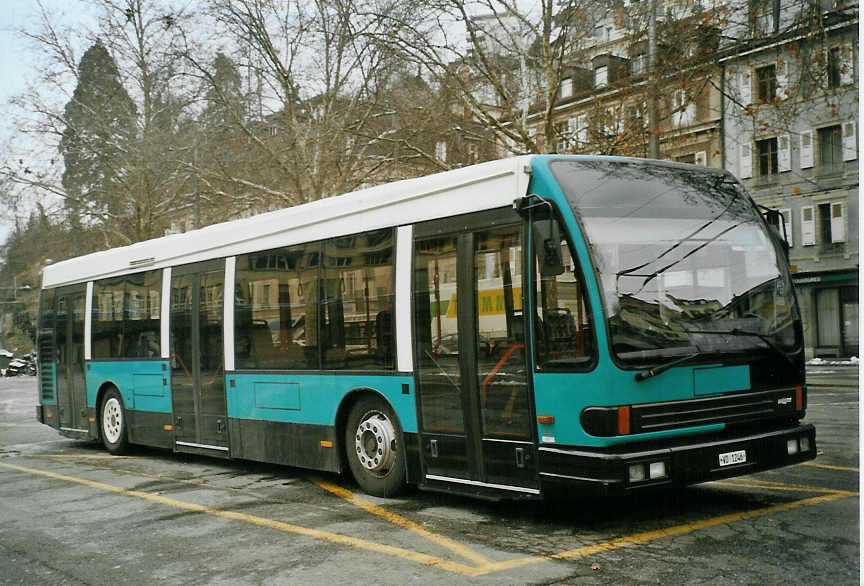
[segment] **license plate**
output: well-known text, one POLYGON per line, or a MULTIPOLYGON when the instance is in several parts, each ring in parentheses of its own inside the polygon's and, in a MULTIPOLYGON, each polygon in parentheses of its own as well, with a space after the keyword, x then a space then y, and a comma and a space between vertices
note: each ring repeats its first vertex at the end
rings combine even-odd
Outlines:
POLYGON ((744 463, 747 461, 746 450, 740 450, 738 451, 728 452, 719 454, 719 466, 723 467, 736 464, 744 463))

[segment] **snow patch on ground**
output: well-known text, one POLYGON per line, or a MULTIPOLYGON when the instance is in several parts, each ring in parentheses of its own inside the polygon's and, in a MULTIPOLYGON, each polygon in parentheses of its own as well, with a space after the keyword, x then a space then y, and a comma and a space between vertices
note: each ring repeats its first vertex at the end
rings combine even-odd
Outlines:
POLYGON ((834 366, 855 366, 859 365, 859 358, 856 356, 852 356, 851 358, 842 360, 828 360, 821 358, 814 358, 806 362, 807 365, 814 366, 823 366, 827 365, 834 366))

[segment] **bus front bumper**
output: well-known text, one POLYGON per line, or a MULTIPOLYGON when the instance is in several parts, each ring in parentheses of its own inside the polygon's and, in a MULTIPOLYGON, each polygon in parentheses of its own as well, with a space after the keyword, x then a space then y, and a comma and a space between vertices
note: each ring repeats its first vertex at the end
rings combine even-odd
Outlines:
POLYGON ((785 466, 813 459, 816 455, 815 430, 812 425, 793 425, 785 428, 756 433, 725 434, 708 438, 703 436, 691 437, 661 444, 644 445, 636 449, 627 445, 604 449, 557 446, 540 446, 539 451, 539 476, 542 492, 553 492, 561 489, 582 491, 601 495, 618 495, 649 487, 687 485, 733 477, 785 466))

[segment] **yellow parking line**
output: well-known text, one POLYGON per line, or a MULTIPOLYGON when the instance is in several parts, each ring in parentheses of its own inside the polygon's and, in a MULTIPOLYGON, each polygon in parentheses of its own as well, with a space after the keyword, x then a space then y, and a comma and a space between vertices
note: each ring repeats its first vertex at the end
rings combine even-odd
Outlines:
POLYGON ((367 501, 360 496, 346 489, 316 478, 312 478, 313 482, 322 488, 358 507, 391 523, 409 530, 434 543, 445 548, 458 555, 481 566, 489 564, 490 560, 477 552, 444 536, 433 533, 414 522, 367 501))
POLYGON ((829 489, 778 484, 763 484, 753 483, 752 487, 803 491, 807 490, 825 492, 822 495, 754 510, 729 514, 657 530, 648 531, 544 556, 532 556, 497 562, 488 562, 472 566, 414 551, 320 530, 308 528, 244 513, 232 512, 178 500, 156 494, 133 490, 91 480, 0 462, 0 467, 87 486, 186 510, 241 521, 255 525, 327 541, 395 557, 470 577, 493 573, 543 562, 566 561, 694 532, 699 530, 808 506, 822 504, 858 495, 854 492, 829 489))
POLYGON ((840 494, 846 497, 857 496, 859 493, 835 489, 811 486, 753 480, 749 482, 743 481, 715 481, 710 484, 714 485, 745 488, 751 488, 777 490, 799 492, 811 492, 827 494, 840 494))
POLYGON ((805 462, 801 465, 807 466, 828 469, 833 470, 855 472, 859 472, 858 468, 847 467, 831 465, 817 463, 815 462, 805 462))
POLYGON ((570 560, 615 550, 665 538, 677 536, 716 526, 807 506, 826 503, 855 495, 839 491, 834 493, 768 507, 746 512, 730 514, 695 522, 652 531, 648 531, 547 556, 539 556, 494 563, 482 568, 487 572, 492 572, 519 567, 543 561, 560 560, 570 560))
POLYGON ((121 456, 109 454, 41 454, 39 455, 27 456, 29 457, 53 459, 126 459, 133 458, 130 456, 121 456))
POLYGON ((484 573, 483 569, 474 567, 406 549, 390 546, 339 534, 295 525, 243 513, 222 510, 174 499, 160 495, 124 488, 96 481, 0 462, 0 467, 82 485, 119 494, 133 497, 185 510, 241 521, 255 525, 314 538, 396 557, 429 566, 437 567, 452 572, 468 576, 476 576, 484 573))

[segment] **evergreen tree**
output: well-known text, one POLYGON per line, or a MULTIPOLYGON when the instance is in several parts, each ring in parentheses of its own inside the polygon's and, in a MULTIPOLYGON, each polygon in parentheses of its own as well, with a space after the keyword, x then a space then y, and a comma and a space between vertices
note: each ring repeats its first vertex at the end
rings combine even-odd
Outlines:
POLYGON ((124 206, 124 180, 127 174, 127 153, 136 133, 136 107, 122 83, 116 63, 101 42, 97 42, 84 53, 78 68, 78 82, 72 98, 65 106, 64 119, 66 125, 59 146, 65 165, 65 171, 61 180, 67 196, 67 211, 72 226, 79 226, 84 216, 99 222, 118 214, 124 206))
POLYGON ((223 53, 219 52, 214 59, 208 80, 205 98, 205 108, 202 114, 201 119, 203 126, 209 133, 219 135, 224 133, 241 122, 246 120, 247 108, 247 102, 242 91, 242 79, 233 61, 223 53))

